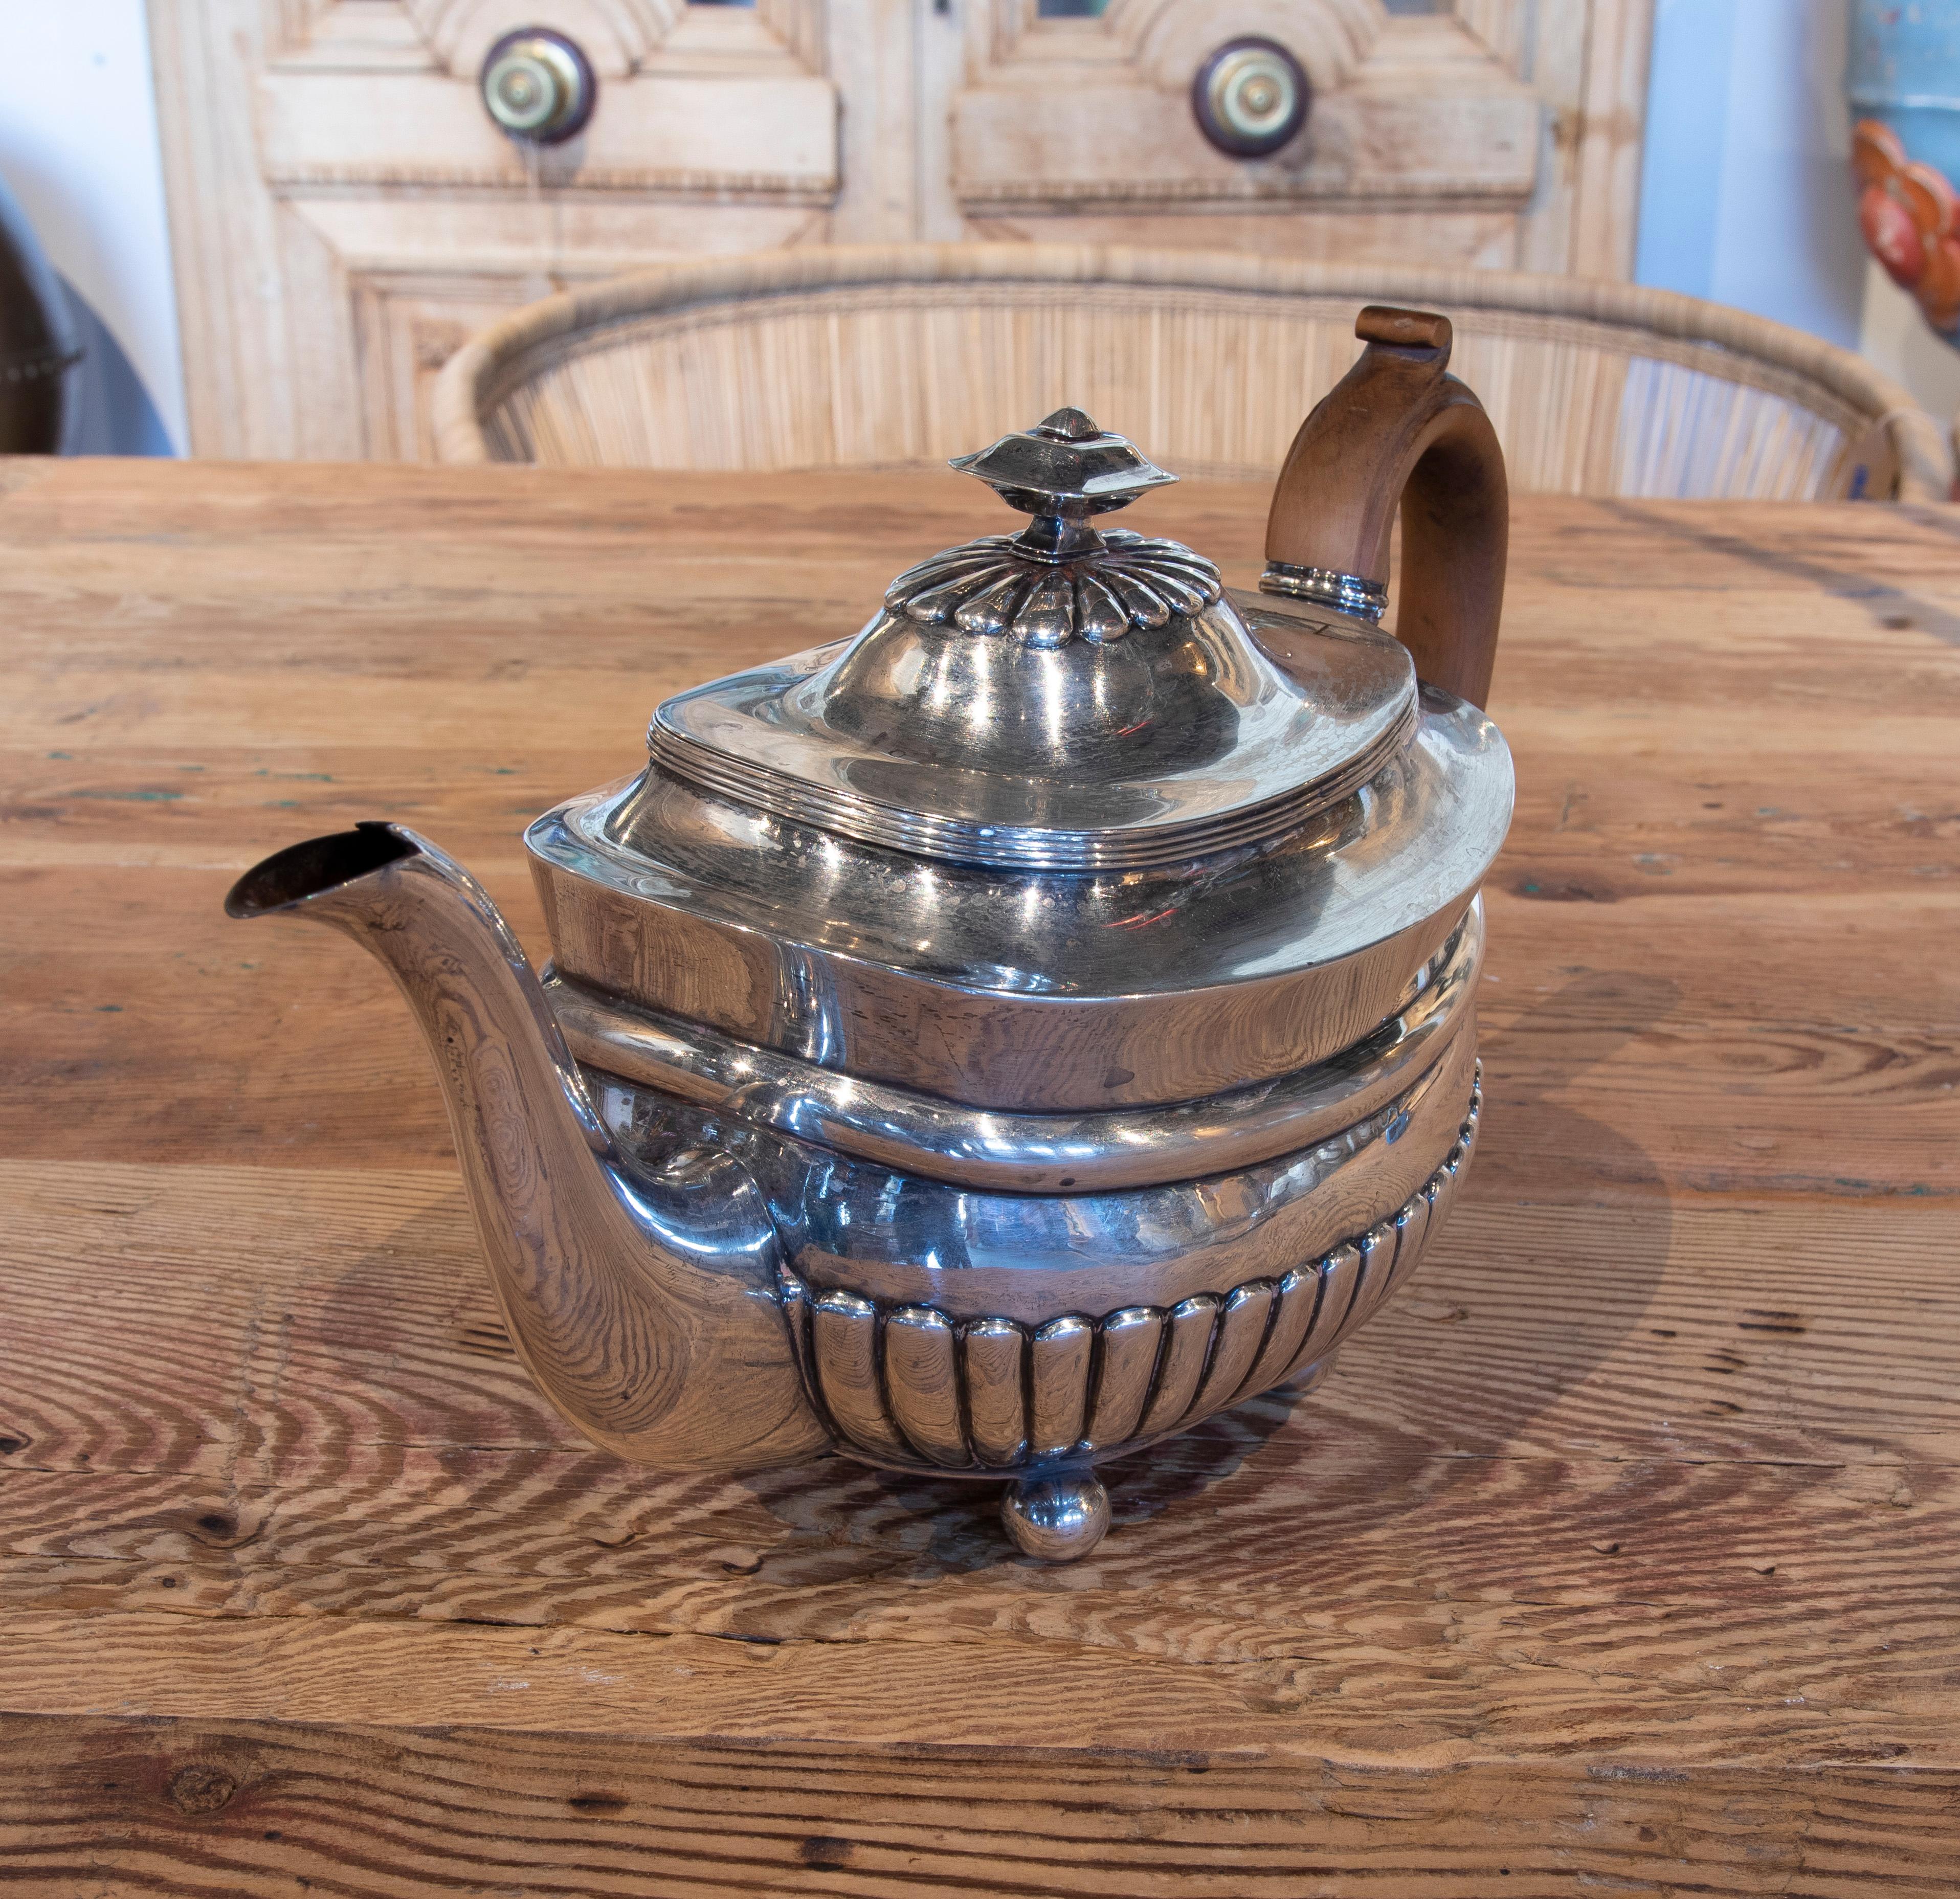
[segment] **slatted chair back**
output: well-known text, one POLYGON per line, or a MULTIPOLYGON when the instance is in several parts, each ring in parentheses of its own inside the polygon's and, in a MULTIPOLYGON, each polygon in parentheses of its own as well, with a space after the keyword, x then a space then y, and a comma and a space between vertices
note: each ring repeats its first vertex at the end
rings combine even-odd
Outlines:
POLYGON ((1952 455, 1939 429, 1902 389, 1847 351, 1736 310, 1653 289, 1591 280, 1377 264, 1281 262, 1236 255, 1001 244, 789 250, 658 269, 555 296, 514 312, 468 343, 444 369, 434 397, 438 453, 444 461, 762 471, 939 462, 1073 403, 1183 474, 1270 479, 1303 415, 1354 360, 1357 307, 1380 301, 1442 310, 1455 325, 1454 369, 1479 393, 1497 428, 1515 491, 1629 497, 1944 500, 1952 484, 1952 455))

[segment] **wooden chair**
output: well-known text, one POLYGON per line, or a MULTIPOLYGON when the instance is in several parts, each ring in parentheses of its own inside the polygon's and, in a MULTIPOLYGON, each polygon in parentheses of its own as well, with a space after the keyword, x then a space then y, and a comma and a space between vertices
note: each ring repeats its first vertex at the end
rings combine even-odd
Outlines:
POLYGON ((1454 367, 1486 403, 1518 491, 1638 497, 1946 499, 1953 469, 1941 432, 1904 390, 1844 349, 1732 308, 1615 282, 1367 263, 1312 263, 1202 253, 994 244, 785 250, 662 269, 555 296, 516 311, 466 344, 444 368, 434 395, 437 450, 444 461, 762 470, 940 462, 1072 402, 1182 474, 1270 479, 1304 415, 1355 359, 1357 307, 1379 301, 1441 310, 1456 326, 1454 367))

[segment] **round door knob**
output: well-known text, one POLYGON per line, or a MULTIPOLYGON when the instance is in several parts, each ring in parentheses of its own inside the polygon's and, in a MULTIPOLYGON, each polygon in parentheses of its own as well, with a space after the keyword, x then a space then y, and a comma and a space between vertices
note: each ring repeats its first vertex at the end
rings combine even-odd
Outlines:
POLYGON ((571 40, 547 27, 524 27, 506 34, 493 45, 486 56, 480 78, 480 93, 492 119, 508 135, 529 145, 553 145, 570 139, 586 126, 596 103, 597 78, 584 52, 571 40))
POLYGON ((1274 153, 1293 138, 1305 122, 1312 94, 1309 82, 1299 62, 1285 47, 1271 40, 1249 36, 1228 41, 1215 49, 1198 68, 1192 87, 1193 107, 1200 129, 1212 146, 1233 157, 1258 157, 1274 153))

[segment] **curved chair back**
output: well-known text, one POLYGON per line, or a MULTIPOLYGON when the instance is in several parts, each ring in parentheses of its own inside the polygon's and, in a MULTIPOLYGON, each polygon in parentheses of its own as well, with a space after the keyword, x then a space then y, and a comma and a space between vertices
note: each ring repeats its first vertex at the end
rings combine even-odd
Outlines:
POLYGON ((1182 474, 1271 479, 1303 416, 1355 359, 1357 307, 1380 301, 1441 310, 1455 325, 1454 369, 1483 399, 1504 448, 1514 491, 1649 497, 1946 499, 1952 472, 1941 432, 1904 390, 1847 351, 1741 311, 1663 291, 1592 280, 1368 263, 1284 262, 1238 255, 1012 244, 786 250, 661 269, 553 297, 513 313, 467 344, 444 369, 434 397, 438 453, 443 460, 754 470, 890 466, 943 460, 1073 403, 1182 474))

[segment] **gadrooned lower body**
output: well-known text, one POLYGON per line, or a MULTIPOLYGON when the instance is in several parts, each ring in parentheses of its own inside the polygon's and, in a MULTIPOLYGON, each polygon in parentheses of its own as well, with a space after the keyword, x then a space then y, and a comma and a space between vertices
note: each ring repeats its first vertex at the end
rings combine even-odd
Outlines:
POLYGON ((603 1115, 618 1138, 651 1158, 705 1137, 732 1147, 763 1186, 785 1246, 778 1297, 810 1401, 839 1452, 885 1468, 1008 1483, 1003 1520, 1018 1548, 1046 1561, 1072 1560, 1095 1547, 1109 1524, 1108 1503, 1093 1466, 1182 1430, 1220 1410, 1278 1386, 1316 1382, 1338 1350, 1412 1275, 1449 1214, 1475 1141, 1481 1099, 1472 1019, 1424 1074, 1389 1104, 1337 1136, 1255 1169, 1121 1194, 1081 1196, 982 1194, 866 1166, 760 1128, 743 1131, 629 1083, 594 1074, 603 1115))
POLYGON ((1169 1308, 1137 1304, 1097 1315, 1064 1312, 1036 1326, 996 1315, 960 1318, 931 1305, 883 1306, 840 1287, 813 1287, 787 1268, 781 1273, 784 1306, 810 1395, 845 1452, 884 1466, 1013 1481, 1003 1504, 1004 1522, 1018 1547, 1045 1560, 1068 1560, 1093 1548, 1109 1525, 1108 1501, 1092 1465, 1183 1430, 1240 1401, 1312 1375, 1412 1276, 1449 1211, 1475 1144, 1481 1109, 1481 1084, 1475 1079, 1450 1148, 1420 1187, 1398 1207, 1309 1263, 1215 1292, 1195 1293, 1169 1308))

